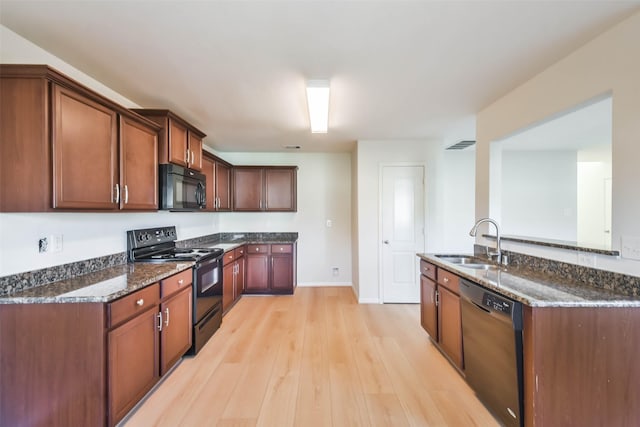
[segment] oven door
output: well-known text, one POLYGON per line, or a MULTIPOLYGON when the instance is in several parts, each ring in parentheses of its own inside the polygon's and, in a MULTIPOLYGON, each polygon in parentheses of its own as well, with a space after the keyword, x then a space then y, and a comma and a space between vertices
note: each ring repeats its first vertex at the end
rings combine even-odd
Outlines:
POLYGON ((210 310, 222 301, 222 293, 223 289, 222 280, 222 267, 223 259, 221 256, 213 258, 198 262, 194 269, 194 311, 194 324, 204 317, 210 310))

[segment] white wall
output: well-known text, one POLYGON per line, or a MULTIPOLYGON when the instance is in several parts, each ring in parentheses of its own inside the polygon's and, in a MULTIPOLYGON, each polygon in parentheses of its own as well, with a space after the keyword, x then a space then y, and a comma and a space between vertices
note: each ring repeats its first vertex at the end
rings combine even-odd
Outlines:
POLYGON ((501 223, 502 231, 506 234, 541 237, 560 240, 577 241, 577 151, 503 151, 502 156, 501 223))
POLYGON ((298 286, 330 285, 352 285, 351 238, 351 155, 347 153, 217 153, 220 157, 234 164, 249 165, 298 165, 297 184, 297 213, 250 213, 236 212, 219 214, 220 229, 226 231, 266 231, 271 232, 290 231, 299 233, 298 250, 298 286), (340 273, 334 277, 332 270, 336 266, 340 273), (331 227, 327 227, 327 220, 331 221, 331 227))
MULTIPOLYGON (((487 107, 480 112, 477 117, 476 202, 476 217, 488 216, 490 203, 489 190, 490 160, 489 154, 491 142, 500 139, 532 124, 610 91, 613 99, 612 148, 613 175, 612 204, 612 248, 621 248, 621 238, 626 236, 640 238, 640 198, 638 194, 640 146, 638 139, 640 132, 640 56, 637 43, 640 38, 640 13, 637 13, 604 33, 487 107)), ((596 260, 596 267, 640 276, 640 261, 600 256, 596 260)), ((577 254, 572 252, 525 246, 518 249, 536 255, 577 263, 577 254)))
POLYGON ((356 194, 358 206, 357 218, 358 262, 357 266, 358 284, 357 290, 359 301, 365 303, 379 303, 379 251, 380 239, 378 235, 380 216, 380 201, 379 174, 380 164, 414 165, 419 164, 425 165, 425 252, 471 252, 473 241, 466 236, 473 223, 473 189, 474 173, 472 152, 446 152, 439 141, 385 141, 357 141, 357 189, 356 194))
MULTIPOLYGON (((126 230, 158 226, 175 225, 180 239, 218 232, 218 219, 215 214, 203 213, 180 213, 159 212, 155 213, 22 213, 0 214, 0 276, 7 275, 120 252, 126 250, 126 230), (63 251, 56 253, 38 253, 38 239, 54 234, 63 235, 63 251)), ((6 28, 0 25, 0 63, 19 63, 48 64, 101 94, 129 108, 139 106, 56 57, 6 28)))

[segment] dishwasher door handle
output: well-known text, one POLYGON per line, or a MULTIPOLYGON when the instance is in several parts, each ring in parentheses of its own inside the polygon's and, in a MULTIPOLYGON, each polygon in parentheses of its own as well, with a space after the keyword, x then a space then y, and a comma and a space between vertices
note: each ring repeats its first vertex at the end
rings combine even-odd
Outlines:
POLYGON ((487 313, 491 313, 491 311, 481 306, 475 302, 474 301, 470 301, 474 306, 483 311, 487 313))

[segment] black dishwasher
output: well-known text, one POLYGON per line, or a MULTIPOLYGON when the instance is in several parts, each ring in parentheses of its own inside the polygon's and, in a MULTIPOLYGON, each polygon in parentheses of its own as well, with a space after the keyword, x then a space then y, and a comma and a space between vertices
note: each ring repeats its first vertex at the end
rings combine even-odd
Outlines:
POLYGON ((463 348, 466 380, 480 399, 497 418, 507 426, 523 426, 523 367, 522 344, 522 304, 490 291, 472 282, 463 279, 460 283, 463 338, 463 348))

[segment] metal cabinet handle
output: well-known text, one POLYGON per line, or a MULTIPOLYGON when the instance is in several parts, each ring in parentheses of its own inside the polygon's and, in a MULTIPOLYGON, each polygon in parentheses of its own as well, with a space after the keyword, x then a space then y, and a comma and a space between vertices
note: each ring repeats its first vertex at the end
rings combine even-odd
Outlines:
POLYGON ((114 202, 117 203, 119 203, 120 199, 120 188, 119 184, 116 184, 115 187, 115 193, 116 193, 114 202))
POLYGON ((178 279, 178 284, 181 285, 185 282, 183 281, 185 280, 181 279, 179 281, 178 279))
POLYGON ((185 151, 185 163, 189 163, 189 151, 187 148, 185 151))
POLYGON ((254 249, 258 252, 260 249, 261 248, 257 247, 254 249))
POLYGON ((168 306, 165 310, 166 317, 165 322, 165 327, 168 327, 169 325, 169 310, 168 306))
POLYGON ((435 306, 438 306, 439 304, 439 292, 437 291, 435 291, 435 306))
POLYGON ((444 283, 448 283, 449 282, 449 278, 445 277, 444 276, 444 280, 443 278, 444 283))
POLYGON ((285 249, 282 247, 280 247, 280 251, 283 251, 285 249))
POLYGON ((195 152, 193 151, 191 151, 191 163, 194 164, 195 162, 195 152))
POLYGON ((144 299, 140 298, 142 299, 138 299, 136 302, 136 305, 139 306, 143 306, 144 304, 144 299))
POLYGON ((128 190, 128 185, 125 184, 124 187, 124 203, 127 204, 128 204, 129 193, 128 190))
POLYGON ((159 312, 157 315, 158 319, 158 323, 157 327, 159 331, 162 331, 163 322, 162 317, 162 312, 159 312))

